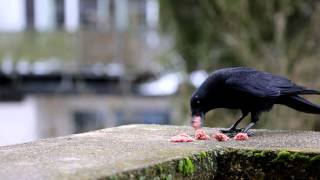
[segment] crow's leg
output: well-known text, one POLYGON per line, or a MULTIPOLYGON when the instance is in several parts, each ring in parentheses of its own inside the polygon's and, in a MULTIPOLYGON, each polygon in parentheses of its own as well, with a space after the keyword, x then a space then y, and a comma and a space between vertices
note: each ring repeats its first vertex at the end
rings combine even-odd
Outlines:
POLYGON ((256 124, 255 122, 251 122, 244 128, 245 129, 241 132, 249 134, 247 135, 249 136, 253 136, 254 134, 254 132, 248 130, 256 124))
POLYGON ((242 110, 241 109, 242 114, 240 118, 228 129, 225 130, 221 129, 223 130, 219 130, 223 133, 235 133, 240 132, 244 129, 238 129, 236 128, 239 123, 247 116, 249 112, 242 110))
POLYGON ((248 135, 248 136, 252 136, 255 134, 251 131, 248 130, 251 129, 256 123, 259 119, 260 113, 261 112, 251 112, 251 122, 244 128, 242 132, 249 134, 248 135))

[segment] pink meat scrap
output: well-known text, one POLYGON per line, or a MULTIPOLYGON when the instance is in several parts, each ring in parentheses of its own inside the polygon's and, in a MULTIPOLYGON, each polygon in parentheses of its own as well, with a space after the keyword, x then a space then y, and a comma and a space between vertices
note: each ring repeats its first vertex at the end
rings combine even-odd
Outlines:
POLYGON ((226 141, 230 139, 228 136, 222 133, 216 133, 214 134, 213 134, 212 138, 217 140, 218 141, 226 141))
POLYGON ((192 127, 195 129, 200 129, 201 127, 201 118, 202 117, 199 116, 195 117, 192 121, 192 127))
POLYGON ((210 136, 206 134, 204 130, 202 129, 197 129, 195 132, 195 139, 198 140, 210 140, 210 136))
POLYGON ((239 133, 235 136, 234 137, 233 139, 235 140, 244 141, 249 139, 248 135, 246 134, 248 133, 239 133))
POLYGON ((196 140, 190 136, 189 135, 185 133, 181 133, 181 134, 171 137, 171 142, 193 142, 196 140))

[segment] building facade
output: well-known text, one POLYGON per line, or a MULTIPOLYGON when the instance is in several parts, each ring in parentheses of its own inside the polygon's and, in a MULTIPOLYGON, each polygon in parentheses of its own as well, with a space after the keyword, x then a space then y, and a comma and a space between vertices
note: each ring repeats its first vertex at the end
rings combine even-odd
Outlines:
MULTIPOLYGON (((9 0, 0 0, 0 50, 1 72, 15 79, 14 84, 17 88, 27 80, 20 77, 19 73, 23 76, 33 76, 60 75, 64 77, 53 86, 42 83, 37 84, 51 89, 46 95, 28 94, 25 99, 17 102, 0 102, 0 114, 2 118, 0 125, 0 145, 19 143, 35 140, 39 138, 53 137, 82 132, 125 124, 138 123, 177 124, 175 120, 181 119, 181 114, 172 93, 157 97, 153 94, 148 94, 143 97, 132 93, 125 93, 121 95, 103 94, 96 94, 95 90, 89 91, 84 81, 76 81, 78 87, 84 90, 75 94, 62 94, 61 89, 68 88, 73 75, 82 78, 88 75, 94 77, 102 77, 115 76, 121 79, 120 86, 130 88, 134 77, 138 74, 151 74, 155 71, 159 74, 161 68, 155 59, 165 49, 158 31, 159 21, 159 0, 9 0)), ((94 85, 103 89, 106 85, 104 81, 94 81, 94 85)), ((168 89, 168 83, 164 80, 165 86, 156 89, 168 89)), ((0 94, 5 83, 0 83, 0 94)), ((12 89, 8 89, 6 93, 12 93, 12 89)), ((149 91, 155 86, 150 86, 149 91)), ((34 88, 38 91, 42 88, 34 88)))
POLYGON ((159 4, 158 0, 75 0, 12 0, 8 1, 4 0, 0 0, 0 31, 24 31, 27 29, 34 29, 37 31, 53 31, 59 29, 63 29, 69 32, 73 32, 78 30, 83 27, 88 28, 106 30, 114 28, 121 31, 126 31, 131 26, 137 26, 140 28, 145 28, 152 29, 157 28, 159 17, 159 4))

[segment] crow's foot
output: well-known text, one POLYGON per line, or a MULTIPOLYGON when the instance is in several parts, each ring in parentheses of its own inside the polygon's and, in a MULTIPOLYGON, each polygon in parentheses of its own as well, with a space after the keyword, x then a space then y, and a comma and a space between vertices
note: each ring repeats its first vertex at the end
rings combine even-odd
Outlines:
MULTIPOLYGON (((220 129, 219 131, 223 133, 232 138, 233 137, 237 134, 244 131, 244 129, 242 128, 230 129, 230 128, 228 129, 220 129)), ((246 131, 248 132, 244 132, 250 137, 255 135, 255 133, 251 131, 246 131)))
POLYGON ((225 133, 236 133, 241 132, 245 129, 240 128, 242 129, 238 128, 232 128, 234 129, 230 128, 228 129, 220 129, 220 132, 225 133))
POLYGON ((243 131, 245 129, 236 128, 232 128, 234 129, 230 128, 228 129, 220 129, 220 133, 221 132, 232 138, 233 137, 238 133, 243 131))
POLYGON ((251 137, 255 135, 256 134, 252 131, 248 131, 244 133, 247 133, 248 136, 251 137))

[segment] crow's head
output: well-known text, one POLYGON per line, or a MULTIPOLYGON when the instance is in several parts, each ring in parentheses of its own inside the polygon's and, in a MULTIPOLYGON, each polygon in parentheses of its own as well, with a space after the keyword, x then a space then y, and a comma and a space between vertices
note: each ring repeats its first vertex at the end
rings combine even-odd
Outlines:
POLYGON ((192 118, 192 126, 197 129, 196 125, 200 125, 199 129, 201 127, 201 123, 204 119, 205 114, 212 109, 217 108, 215 100, 218 98, 216 96, 218 93, 222 82, 220 77, 213 74, 208 77, 192 95, 190 101, 191 112, 192 118))
POLYGON ((204 100, 201 96, 196 93, 194 94, 193 94, 190 100, 190 104, 192 116, 200 115, 202 115, 200 114, 204 112, 204 100))

